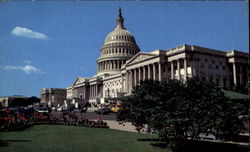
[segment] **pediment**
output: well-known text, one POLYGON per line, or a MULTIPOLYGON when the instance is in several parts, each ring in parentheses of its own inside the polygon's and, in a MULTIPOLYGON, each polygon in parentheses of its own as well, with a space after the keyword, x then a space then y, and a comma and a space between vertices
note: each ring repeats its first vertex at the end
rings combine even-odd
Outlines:
POLYGON ((151 54, 143 53, 139 53, 137 54, 128 61, 127 65, 128 65, 140 62, 146 60, 155 56, 157 55, 151 54))
POLYGON ((74 85, 76 85, 84 82, 85 80, 85 78, 80 77, 79 76, 73 84, 74 85))

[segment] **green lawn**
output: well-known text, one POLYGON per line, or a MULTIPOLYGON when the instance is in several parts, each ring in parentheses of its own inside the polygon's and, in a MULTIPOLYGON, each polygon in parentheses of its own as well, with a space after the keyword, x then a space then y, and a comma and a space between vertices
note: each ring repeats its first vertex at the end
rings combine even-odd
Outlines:
POLYGON ((1 144, 0 151, 3 152, 152 152, 159 151, 170 152, 170 149, 151 146, 156 142, 151 140, 158 138, 154 135, 133 133, 108 129, 94 128, 90 128, 70 126, 44 125, 37 125, 23 131, 17 132, 2 132, 0 137, 1 139, 1 144))

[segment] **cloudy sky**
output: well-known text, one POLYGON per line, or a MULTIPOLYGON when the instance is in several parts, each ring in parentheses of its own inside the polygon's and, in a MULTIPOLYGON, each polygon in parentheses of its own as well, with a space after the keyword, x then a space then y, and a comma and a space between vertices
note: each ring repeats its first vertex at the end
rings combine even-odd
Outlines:
POLYGON ((35 96, 40 97, 40 88, 64 88, 70 86, 78 76, 90 77, 96 74, 96 60, 99 56, 99 51, 107 34, 113 30, 119 6, 122 8, 123 15, 125 19, 125 26, 135 37, 138 45, 143 52, 147 52, 159 49, 169 49, 184 44, 196 45, 226 51, 234 49, 241 51, 248 52, 248 11, 247 2, 170 2, 120 2, 110 1, 112 2, 61 1, 29 2, 25 1, 17 2, 0 2, 0 96, 16 95, 35 96))

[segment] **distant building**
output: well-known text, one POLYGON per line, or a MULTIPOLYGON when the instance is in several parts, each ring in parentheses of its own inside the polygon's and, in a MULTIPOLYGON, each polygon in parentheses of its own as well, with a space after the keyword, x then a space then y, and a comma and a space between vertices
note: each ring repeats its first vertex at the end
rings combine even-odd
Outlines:
POLYGON ((66 99, 66 89, 58 88, 45 88, 41 89, 41 103, 45 103, 49 106, 52 106, 57 107, 58 105, 62 105, 66 99))
POLYGON ((0 97, 0 103, 2 107, 10 107, 11 106, 16 104, 13 102, 20 102, 23 100, 17 100, 20 99, 28 99, 28 97, 17 95, 15 96, 10 96, 0 97))

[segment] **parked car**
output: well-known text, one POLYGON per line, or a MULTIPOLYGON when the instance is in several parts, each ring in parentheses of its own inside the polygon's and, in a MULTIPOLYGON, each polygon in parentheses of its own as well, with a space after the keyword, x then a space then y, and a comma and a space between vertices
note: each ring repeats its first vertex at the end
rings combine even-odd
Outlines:
POLYGON ((81 109, 74 109, 73 112, 82 112, 81 109))
POLYGON ((122 109, 121 105, 117 105, 111 108, 112 113, 113 112, 117 112, 121 110, 122 109))
POLYGON ((49 111, 47 107, 37 107, 33 109, 35 110, 35 111, 39 113, 48 113, 49 111))
POLYGON ((110 109, 111 108, 103 107, 105 108, 101 108, 93 112, 97 113, 95 114, 99 114, 103 115, 108 114, 112 112, 110 109))

